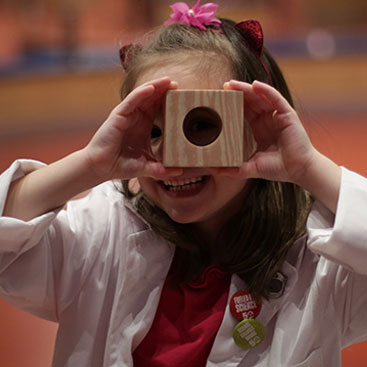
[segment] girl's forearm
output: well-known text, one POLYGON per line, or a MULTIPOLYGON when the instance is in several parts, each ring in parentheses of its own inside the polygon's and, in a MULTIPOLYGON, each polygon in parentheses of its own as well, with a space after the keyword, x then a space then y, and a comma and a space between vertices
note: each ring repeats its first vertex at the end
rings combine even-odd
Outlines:
POLYGON ((331 212, 336 213, 339 196, 341 180, 341 168, 334 162, 325 156, 318 152, 315 152, 315 159, 312 165, 310 165, 306 173, 298 184, 310 192, 316 199, 324 204, 331 212))
POLYGON ((30 173, 11 184, 5 206, 3 215, 27 221, 40 215, 64 205, 68 200, 100 183, 93 171, 88 168, 87 159, 84 151, 80 150, 50 165, 37 170, 30 173))

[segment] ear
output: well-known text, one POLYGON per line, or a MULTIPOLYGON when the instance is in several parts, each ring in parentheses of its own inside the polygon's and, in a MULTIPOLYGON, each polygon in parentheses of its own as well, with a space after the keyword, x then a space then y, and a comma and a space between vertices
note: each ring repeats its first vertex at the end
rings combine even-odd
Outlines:
POLYGON ((130 67, 133 60, 136 55, 141 51, 142 47, 140 44, 129 44, 122 46, 119 51, 119 53, 121 64, 125 71, 130 67))

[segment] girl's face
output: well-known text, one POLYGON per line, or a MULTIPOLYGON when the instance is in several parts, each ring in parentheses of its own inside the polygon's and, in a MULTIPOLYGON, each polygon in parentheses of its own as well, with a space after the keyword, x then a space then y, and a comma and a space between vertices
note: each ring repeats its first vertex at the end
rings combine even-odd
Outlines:
MULTIPOLYGON (((139 182, 143 191, 155 204, 166 212, 171 219, 179 223, 195 223, 200 231, 207 236, 214 236, 224 222, 228 219, 239 209, 244 192, 245 180, 238 180, 217 174, 212 168, 183 168, 183 174, 168 181, 161 181, 145 177, 139 178, 139 182)), ((231 79, 232 75, 223 65, 215 68, 215 72, 197 66, 187 65, 166 64, 162 66, 150 68, 138 78, 136 86, 140 85, 151 80, 166 76, 170 77, 172 81, 178 82, 178 89, 223 89, 223 84, 231 79)), ((153 128, 152 137, 152 149, 156 159, 161 160, 162 135, 156 134, 153 128)), ((162 127, 161 117, 157 116, 155 126, 162 127)))

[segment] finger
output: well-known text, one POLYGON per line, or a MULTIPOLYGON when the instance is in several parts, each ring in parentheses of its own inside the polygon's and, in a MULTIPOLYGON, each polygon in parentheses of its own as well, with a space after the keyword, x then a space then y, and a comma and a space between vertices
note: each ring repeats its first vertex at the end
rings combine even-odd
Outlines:
POLYGON ((168 90, 173 90, 179 88, 177 82, 173 82, 168 78, 163 79, 158 81, 160 83, 155 82, 151 82, 154 88, 154 94, 144 101, 139 108, 151 117, 155 117, 158 111, 161 107, 163 103, 163 99, 164 99, 168 90))
POLYGON ((212 168, 212 172, 213 171, 217 174, 224 176, 226 176, 236 178, 245 178, 243 177, 243 173, 240 169, 240 167, 221 167, 219 168, 212 168))
POLYGON ((248 168, 248 162, 243 162, 243 164, 239 167, 223 167, 215 168, 216 173, 220 175, 230 177, 241 180, 251 178, 250 172, 248 168))
POLYGON ((169 89, 170 89, 174 88, 177 83, 172 82, 170 78, 169 77, 165 77, 163 78, 151 81, 150 84, 155 88, 155 92, 158 94, 160 94, 164 93, 169 89))
POLYGON ((144 100, 142 102, 139 106, 139 110, 149 118, 147 119, 155 119, 159 111, 162 107, 164 99, 168 90, 177 89, 178 87, 177 82, 173 82, 168 78, 163 78, 163 79, 151 82, 154 88, 154 93, 150 96, 144 100))
POLYGON ((262 95, 255 92, 252 85, 244 82, 233 80, 229 82, 229 88, 236 90, 240 90, 243 92, 244 96, 245 109, 245 113, 247 113, 247 117, 253 119, 258 115, 264 113, 272 112, 273 106, 265 99, 264 99, 262 95))
POLYGON ((155 90, 155 88, 151 85, 145 85, 131 92, 115 109, 116 113, 121 116, 125 116, 131 114, 137 107, 143 103, 143 101, 152 96, 155 90))
POLYGON ((144 167, 144 174, 142 175, 146 176, 151 177, 155 179, 161 179, 161 180, 182 175, 183 173, 183 169, 179 167, 168 168, 164 167, 162 163, 157 161, 147 162, 145 169, 144 167))
POLYGON ((225 176, 240 179, 272 179, 274 180, 278 179, 279 175, 278 171, 281 164, 278 156, 272 152, 257 152, 252 158, 245 162, 244 162, 242 166, 238 168, 221 168, 218 174, 225 176))
POLYGON ((170 88, 168 89, 178 89, 178 83, 176 81, 172 81, 170 85, 170 88))
POLYGON ((121 115, 127 115, 133 112, 136 108, 141 106, 144 102, 148 101, 152 101, 151 97, 155 93, 159 99, 171 86, 171 79, 167 77, 162 78, 147 82, 139 86, 130 93, 116 108, 116 112, 121 115))
POLYGON ((247 120, 251 121, 251 120, 255 119, 258 115, 258 111, 256 111, 252 108, 252 104, 246 101, 245 100, 245 88, 247 88, 248 87, 244 85, 242 86, 238 85, 231 81, 229 82, 224 83, 223 88, 225 90, 238 90, 243 92, 244 103, 245 105, 244 114, 247 120))
POLYGON ((138 90, 140 88, 144 87, 148 85, 152 85, 156 88, 159 89, 162 87, 170 86, 171 80, 170 78, 166 76, 166 77, 159 78, 149 81, 137 86, 136 87, 134 90, 138 90))
POLYGON ((253 88, 256 94, 262 95, 267 98, 270 103, 274 106, 274 110, 277 110, 277 113, 284 114, 282 113, 287 113, 293 111, 292 107, 289 103, 282 95, 279 91, 272 87, 267 84, 257 81, 256 80, 253 84, 253 88))

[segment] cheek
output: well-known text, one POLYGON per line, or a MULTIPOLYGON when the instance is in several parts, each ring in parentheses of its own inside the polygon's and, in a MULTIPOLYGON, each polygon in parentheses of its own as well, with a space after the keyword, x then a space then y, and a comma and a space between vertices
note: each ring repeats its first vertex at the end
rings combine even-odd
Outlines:
POLYGON ((150 188, 149 181, 147 178, 139 178, 137 179, 141 189, 144 193, 148 193, 146 192, 149 191, 149 186, 150 188))
POLYGON ((243 179, 241 180, 226 176, 218 176, 216 180, 218 186, 220 186, 224 191, 233 192, 240 192, 245 187, 247 180, 243 179))
POLYGON ((224 202, 230 202, 234 199, 235 201, 238 196, 242 196, 242 193, 244 193, 247 180, 237 180, 227 177, 220 177, 217 182, 217 187, 218 193, 224 202))
POLYGON ((153 179, 146 177, 142 177, 144 178, 138 178, 138 183, 141 189, 148 198, 154 202, 156 201, 155 199, 157 196, 157 188, 158 190, 157 184, 153 179))
POLYGON ((155 138, 151 140, 151 149, 153 156, 156 160, 160 161, 162 160, 163 144, 163 138, 161 137, 157 138, 155 138))

